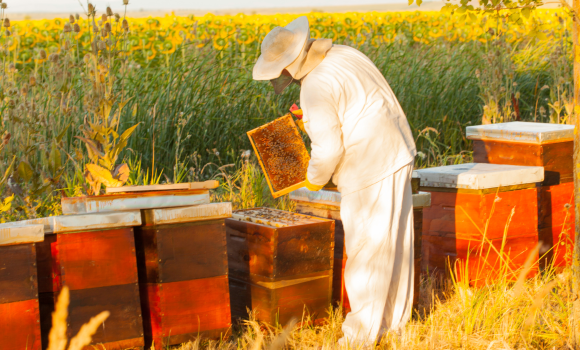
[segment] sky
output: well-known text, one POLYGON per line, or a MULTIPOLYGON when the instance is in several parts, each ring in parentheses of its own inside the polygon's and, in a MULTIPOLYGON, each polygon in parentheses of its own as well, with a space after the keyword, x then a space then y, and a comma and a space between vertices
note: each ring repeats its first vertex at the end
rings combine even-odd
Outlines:
MULTIPOLYGON (((361 4, 373 4, 398 3, 407 1, 405 0, 294 0, 290 1, 286 0, 188 0, 130 0, 129 9, 133 11, 143 10, 169 10, 192 9, 206 10, 215 9, 261 8, 280 7, 299 7, 306 6, 310 7, 323 6, 335 6, 361 4)), ((76 12, 80 10, 79 0, 2 0, 8 4, 9 11, 14 13, 31 12, 76 12)), ((103 9, 107 6, 111 6, 114 11, 119 11, 122 7, 122 0, 92 0, 91 2, 99 9, 103 9)), ((86 6, 87 0, 80 0, 86 6)))

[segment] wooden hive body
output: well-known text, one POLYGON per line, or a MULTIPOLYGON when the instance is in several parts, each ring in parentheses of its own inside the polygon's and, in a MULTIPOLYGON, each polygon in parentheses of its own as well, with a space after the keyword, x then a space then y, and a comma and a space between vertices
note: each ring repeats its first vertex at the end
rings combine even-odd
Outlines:
MULTIPOLYGON (((538 242, 537 189, 535 185, 543 180, 542 167, 525 167, 505 165, 479 164, 464 164, 460 165, 418 170, 416 172, 421 178, 421 189, 431 192, 431 206, 425 209, 423 215, 423 269, 432 272, 452 270, 458 272, 459 277, 475 285, 482 285, 497 278, 504 268, 508 278, 517 278, 523 264, 538 242)), ((534 275, 537 271, 536 265, 528 276, 534 275)))
POLYGON ((99 313, 106 310, 111 313, 105 324, 98 328, 92 339, 92 345, 98 344, 110 349, 124 349, 129 347, 144 346, 139 297, 133 227, 141 223, 139 211, 130 211, 121 213, 76 215, 53 217, 29 220, 19 223, 3 224, 16 227, 22 223, 44 224, 45 241, 36 243, 36 255, 40 311, 40 320, 43 348, 48 347, 48 334, 52 326, 52 314, 59 293, 66 284, 70 290, 70 298, 67 335, 70 339, 77 334, 83 324, 99 313))
POLYGON ((30 226, 0 229, 0 316, 0 342, 2 349, 11 350, 25 349, 36 350, 41 350, 40 318, 39 309, 35 243, 44 240, 43 225, 30 225, 30 226))
MULTIPOLYGON (((333 289, 332 300, 335 305, 342 305, 346 312, 350 312, 350 306, 348 297, 344 283, 344 271, 347 259, 346 251, 344 246, 345 242, 345 235, 340 213, 340 205, 341 197, 339 192, 324 190, 313 192, 303 188, 290 193, 290 198, 296 202, 296 211, 303 214, 326 218, 335 220, 333 279, 333 289)), ((430 193, 417 193, 413 194, 414 218, 414 252, 415 256, 414 267, 415 271, 414 280, 414 292, 413 305, 417 307, 419 298, 421 256, 422 224, 423 208, 430 205, 430 193)))
POLYGON ((162 349, 170 345, 182 343, 200 336, 220 339, 227 332, 231 322, 226 235, 224 219, 231 216, 231 203, 214 203, 199 206, 142 210, 144 225, 135 229, 137 256, 146 345, 147 349, 154 342, 156 349, 162 349))
POLYGON ((301 319, 305 310, 315 319, 327 317, 326 312, 331 302, 334 235, 334 221, 271 209, 259 208, 234 212, 232 219, 226 219, 228 238, 228 251, 232 313, 234 319, 247 317, 246 308, 257 310, 259 319, 272 324, 279 323, 284 325, 292 318, 301 319))
POLYGON ((468 138, 473 139, 474 161, 480 163, 540 166, 544 167, 545 173, 545 179, 538 191, 538 219, 539 239, 544 243, 539 253, 545 257, 542 261, 543 266, 553 263, 555 267, 571 266, 571 251, 574 244, 574 230, 575 214, 573 208, 574 199, 573 170, 573 125, 562 125, 542 123, 534 123, 515 122, 499 124, 467 127, 468 138))
POLYGON ((572 265, 572 255, 574 247, 575 235, 574 187, 574 182, 570 182, 551 186, 543 186, 538 189, 538 212, 539 238, 543 243, 540 254, 546 257, 542 261, 543 265, 553 264, 554 267, 559 268, 572 265))

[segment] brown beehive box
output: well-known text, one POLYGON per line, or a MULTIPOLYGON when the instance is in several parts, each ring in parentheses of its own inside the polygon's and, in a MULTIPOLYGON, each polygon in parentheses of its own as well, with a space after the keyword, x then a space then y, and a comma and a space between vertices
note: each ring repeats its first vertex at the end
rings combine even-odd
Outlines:
MULTIPOLYGON (((350 312, 350 306, 348 297, 344 283, 344 271, 347 259, 346 251, 344 246, 345 242, 345 235, 343 226, 340 215, 340 210, 341 194, 336 191, 321 190, 316 192, 310 191, 304 187, 291 193, 290 198, 296 202, 296 211, 303 214, 326 218, 335 220, 333 280, 333 303, 336 305, 342 304, 346 312, 350 312)), ((430 193, 421 193, 417 192, 413 197, 414 219, 414 268, 415 272, 414 277, 414 292, 413 305, 417 307, 419 298, 420 286, 422 223, 423 208, 430 206, 430 193)))
POLYGON ((544 123, 522 122, 505 123, 486 125, 470 126, 466 128, 467 138, 473 140, 473 152, 474 162, 481 163, 532 166, 542 166, 545 170, 545 177, 543 185, 553 185, 573 181, 573 148, 574 126, 544 123))
MULTIPOLYGON (((462 272, 469 266, 468 273, 459 276, 474 285, 482 285, 499 277, 501 268, 507 268, 508 278, 517 278, 526 259, 538 244, 538 227, 537 184, 543 182, 543 167, 533 167, 471 163, 418 170, 414 172, 421 177, 421 190, 431 192, 431 207, 425 209, 423 215, 423 269, 431 272, 447 271, 449 266, 462 272), (503 259, 499 254, 505 234, 503 259)), ((534 275, 537 271, 537 264, 529 276, 534 275)))
POLYGON ((98 345, 110 349, 122 349, 144 345, 139 296, 133 227, 141 223, 140 211, 128 211, 115 213, 60 216, 29 220, 18 223, 8 223, 1 226, 8 227, 23 224, 44 224, 45 240, 36 244, 36 261, 37 265, 41 331, 43 347, 47 346, 49 332, 52 326, 52 312, 59 294, 65 285, 70 288, 70 298, 67 335, 70 339, 77 334, 83 324, 102 311, 108 310, 110 314, 104 325, 100 326, 92 338, 91 345, 98 345))
POLYGON ((2 349, 11 350, 19 350, 24 349, 41 350, 40 320, 36 264, 36 255, 35 242, 40 242, 44 240, 43 225, 30 225, 29 226, 0 228, 0 316, 0 342, 2 349))
POLYGON ((310 158, 301 136, 293 120, 292 116, 289 114, 248 132, 248 136, 255 151, 263 171, 272 194, 274 198, 279 197, 305 185, 306 173, 310 158))
POLYGON ((538 210, 539 238, 543 243, 540 253, 544 257, 541 262, 545 266, 552 264, 557 268, 571 266, 575 239, 574 182, 567 183, 550 186, 543 186, 538 189, 538 210))
POLYGON ((226 219, 228 238, 228 253, 231 303, 233 319, 247 317, 246 308, 257 311, 258 319, 273 324, 277 323, 285 324, 292 318, 301 319, 305 310, 316 319, 327 317, 326 312, 331 302, 333 257, 334 251, 334 221, 310 216, 266 208, 235 211, 231 219, 226 219))
POLYGON ((146 209, 142 211, 143 225, 135 229, 137 257, 143 314, 146 348, 151 347, 153 341, 157 349, 164 349, 168 346, 185 342, 200 336, 214 338, 219 338, 227 332, 231 322, 225 223, 223 219, 231 217, 231 203, 214 203, 203 205, 173 208, 146 209))
POLYGON ((573 207, 574 200, 573 169, 573 148, 574 126, 544 123, 513 122, 497 124, 466 127, 468 139, 473 139, 474 161, 481 163, 542 166, 545 171, 545 179, 538 191, 538 211, 539 238, 543 243, 540 254, 544 256, 541 264, 546 265, 552 263, 557 267, 569 266, 571 262, 571 251, 574 244, 574 227, 575 217, 573 207))

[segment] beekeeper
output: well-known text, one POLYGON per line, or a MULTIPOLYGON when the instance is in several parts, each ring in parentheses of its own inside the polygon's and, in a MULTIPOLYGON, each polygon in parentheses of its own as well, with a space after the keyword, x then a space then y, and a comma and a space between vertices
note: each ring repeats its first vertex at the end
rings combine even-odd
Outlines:
POLYGON ((332 178, 342 195, 341 216, 345 231, 345 244, 347 259, 344 278, 351 308, 342 327, 344 336, 339 342, 343 344, 372 345, 385 331, 401 329, 411 317, 413 294, 413 231, 411 177, 416 149, 410 128, 405 115, 388 83, 370 59, 356 49, 341 45, 333 45, 330 39, 310 39, 308 17, 300 17, 284 27, 276 27, 265 37, 261 46, 261 54, 253 70, 253 79, 271 81, 276 93, 281 93, 292 81, 301 84, 300 101, 305 129, 311 140, 312 153, 307 172, 306 187, 317 192, 332 178))

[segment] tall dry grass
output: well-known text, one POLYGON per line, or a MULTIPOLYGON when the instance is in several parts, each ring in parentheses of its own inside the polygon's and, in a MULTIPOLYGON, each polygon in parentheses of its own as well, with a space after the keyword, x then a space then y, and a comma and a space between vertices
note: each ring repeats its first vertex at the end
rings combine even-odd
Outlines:
MULTIPOLYGON (((401 331, 387 334, 377 342, 376 349, 393 350, 397 349, 414 350, 439 349, 502 350, 538 349, 555 350, 573 349, 569 345, 572 292, 570 269, 556 273, 550 272, 519 283, 504 282, 476 288, 460 283, 454 283, 433 277, 423 278, 421 287, 420 310, 415 312, 412 319, 401 331)), ((180 350, 217 349, 221 350, 248 349, 337 349, 337 341, 342 335, 341 326, 344 318, 341 312, 333 309, 327 324, 316 326, 305 323, 291 327, 274 327, 251 319, 235 330, 231 339, 219 341, 199 340, 180 345, 174 348, 180 350)), ((348 349, 362 349, 355 346, 348 349)))

